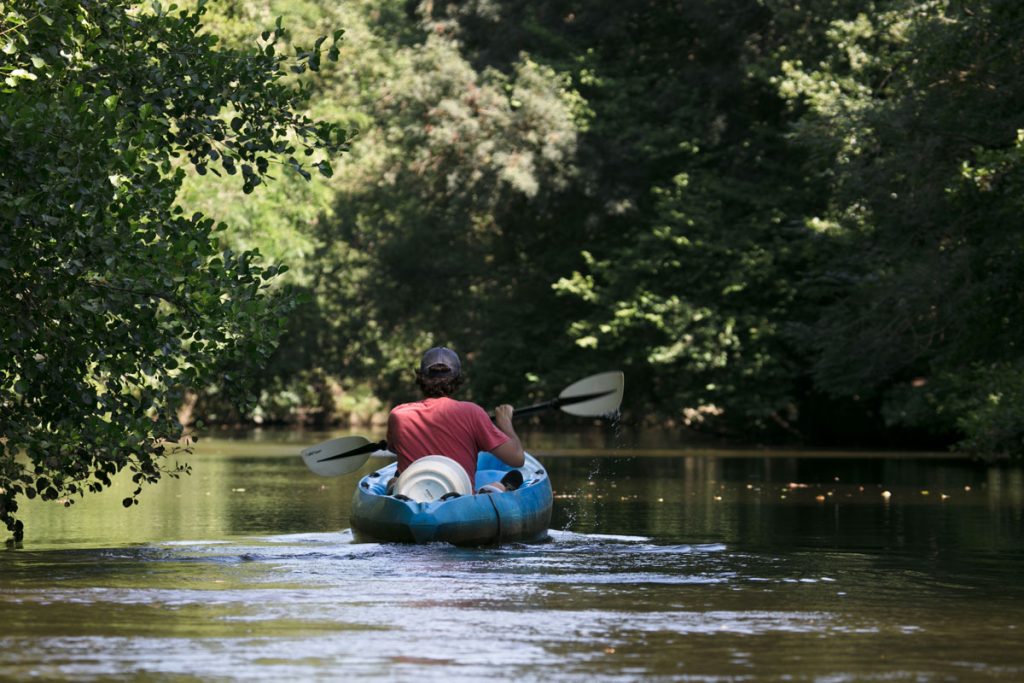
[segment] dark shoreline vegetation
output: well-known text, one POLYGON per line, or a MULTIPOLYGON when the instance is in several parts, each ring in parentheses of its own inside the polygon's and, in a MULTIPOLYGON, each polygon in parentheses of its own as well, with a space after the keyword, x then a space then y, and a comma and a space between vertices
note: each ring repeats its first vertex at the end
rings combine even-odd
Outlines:
POLYGON ((15 0, 0 19, 0 282, 0 519, 19 537, 18 497, 66 500, 107 487, 115 473, 129 469, 138 487, 184 471, 167 460, 186 423, 372 427, 389 406, 414 395, 410 371, 423 347, 444 342, 463 352, 470 379, 463 397, 485 403, 526 404, 592 372, 621 368, 627 376, 624 420, 671 427, 684 438, 839 447, 957 448, 968 456, 1019 456, 1024 450, 1024 240, 1024 5, 1014 0, 926 2, 919 0, 712 0, 644 3, 508 0, 452 2, 273 0, 134 6, 130 3, 15 0))

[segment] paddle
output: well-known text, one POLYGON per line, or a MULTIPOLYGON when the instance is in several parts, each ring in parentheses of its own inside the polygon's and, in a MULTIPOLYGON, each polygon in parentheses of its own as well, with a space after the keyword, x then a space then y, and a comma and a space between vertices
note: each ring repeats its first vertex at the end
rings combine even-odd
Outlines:
POLYGON ((386 441, 372 442, 361 436, 349 436, 337 438, 308 447, 300 452, 303 461, 310 470, 316 474, 327 477, 337 476, 350 473, 362 467, 372 454, 379 452, 383 455, 394 455, 386 451, 386 441))
POLYGON ((603 417, 614 413, 618 410, 621 403, 624 387, 624 374, 618 370, 593 375, 580 380, 565 388, 556 399, 533 405, 514 409, 514 416, 523 416, 533 414, 544 410, 557 408, 572 415, 584 417, 603 417))
MULTIPOLYGON (((550 409, 559 409, 570 414, 583 417, 604 417, 617 411, 621 403, 624 386, 624 374, 618 370, 590 376, 580 380, 565 388, 557 398, 541 403, 514 409, 513 416, 524 416, 550 409)), ((303 449, 301 455, 304 463, 313 473, 326 477, 337 476, 354 472, 363 466, 372 455, 393 456, 387 449, 386 441, 373 442, 361 436, 348 436, 337 438, 303 449)))

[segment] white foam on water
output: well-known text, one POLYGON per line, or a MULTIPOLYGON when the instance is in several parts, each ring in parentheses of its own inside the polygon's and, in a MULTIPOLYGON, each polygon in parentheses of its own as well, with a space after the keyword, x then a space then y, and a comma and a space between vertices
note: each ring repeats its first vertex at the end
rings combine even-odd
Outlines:
POLYGON ((263 537, 254 540, 262 542, 280 544, 290 544, 294 543, 307 544, 351 544, 354 540, 350 529, 339 532, 319 533, 305 533, 278 535, 263 537))
POLYGON ((224 540, 180 540, 178 541, 168 541, 159 543, 158 546, 205 546, 226 545, 230 544, 230 541, 224 540))
POLYGON ((640 536, 606 534, 585 534, 561 530, 552 530, 548 533, 555 542, 580 541, 613 541, 627 543, 643 543, 650 542, 651 538, 640 536))

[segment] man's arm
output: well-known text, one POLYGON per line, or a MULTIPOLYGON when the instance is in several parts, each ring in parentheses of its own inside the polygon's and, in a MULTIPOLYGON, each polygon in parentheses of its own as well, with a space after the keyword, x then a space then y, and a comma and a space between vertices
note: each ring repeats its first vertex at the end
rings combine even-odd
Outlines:
POLYGON ((512 467, 522 467, 526 461, 522 445, 512 425, 512 417, 514 409, 511 405, 503 404, 495 408, 495 426, 510 438, 508 440, 490 451, 501 460, 512 467))

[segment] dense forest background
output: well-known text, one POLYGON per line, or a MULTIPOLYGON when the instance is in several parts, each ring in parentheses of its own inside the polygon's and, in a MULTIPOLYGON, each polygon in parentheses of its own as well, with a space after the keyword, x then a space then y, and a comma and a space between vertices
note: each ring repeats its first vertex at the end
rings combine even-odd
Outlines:
POLYGON ((355 136, 327 181, 306 183, 288 175, 249 196, 206 175, 188 179, 181 201, 229 224, 228 241, 292 266, 279 285, 303 298, 260 385, 255 409, 243 415, 217 399, 217 387, 200 387, 190 414, 196 419, 326 423, 366 420, 412 393, 411 370, 422 348, 449 343, 467 358, 470 398, 487 403, 545 396, 581 375, 619 367, 627 374, 626 416, 739 439, 795 439, 818 444, 954 444, 976 452, 1020 452, 1024 435, 1023 308, 1024 6, 1014 0, 978 2, 887 0, 716 0, 664 2, 482 0, 463 2, 238 1, 215 4, 209 30, 244 44, 281 14, 298 44, 335 27, 345 28, 340 59, 318 72, 308 105, 313 116, 338 123, 355 136))
POLYGON ((464 396, 488 405, 548 399, 577 378, 613 368, 626 372, 625 423, 666 426, 675 436, 838 446, 956 447, 973 456, 1024 453, 1024 106, 1024 4, 1016 0, 717 0, 583 1, 229 0, 139 5, 127 0, 10 0, 0 3, 0 468, 0 520, 19 539, 18 499, 40 497, 69 504, 128 469, 136 488, 123 504, 132 506, 145 485, 189 470, 173 457, 188 445, 183 426, 266 424, 336 427, 378 425, 391 404, 415 397, 411 373, 423 348, 446 343, 461 352, 469 379, 464 396))
POLYGON ((164 451, 186 425, 257 423, 327 427, 378 423, 390 405, 415 396, 411 373, 423 348, 446 343, 462 353, 469 378, 464 396, 488 404, 549 398, 574 379, 612 368, 626 372, 625 420, 741 442, 785 441, 824 445, 959 447, 976 455, 1024 451, 1024 258, 1024 5, 1016 0, 765 0, 607 1, 220 0, 138 6, 126 1, 17 0, 3 4, 0 59, 0 284, 4 348, 0 350, 0 484, 2 497, 98 488, 124 466, 145 482, 158 480, 164 451), (26 452, 36 471, 14 463, 26 452))

